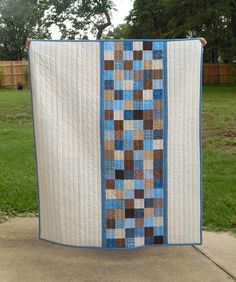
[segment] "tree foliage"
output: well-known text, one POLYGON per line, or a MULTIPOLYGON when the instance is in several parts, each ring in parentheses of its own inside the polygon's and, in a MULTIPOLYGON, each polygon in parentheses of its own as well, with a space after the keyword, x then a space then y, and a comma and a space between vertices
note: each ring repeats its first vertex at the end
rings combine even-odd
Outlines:
POLYGON ((26 50, 25 44, 28 37, 47 37, 48 33, 46 31, 42 26, 42 19, 44 12, 45 7, 39 5, 37 0, 1 0, 0 3, 0 55, 1 59, 20 60, 24 57, 26 50))
POLYGON ((100 39, 105 28, 111 25, 111 16, 110 14, 114 6, 113 2, 110 0, 70 0, 66 1, 62 0, 48 0, 51 6, 49 10, 47 19, 46 20, 46 25, 49 26, 54 23, 58 25, 60 30, 62 34, 62 38, 74 39, 76 36, 82 38, 87 38, 89 33, 96 34, 97 39, 100 39))

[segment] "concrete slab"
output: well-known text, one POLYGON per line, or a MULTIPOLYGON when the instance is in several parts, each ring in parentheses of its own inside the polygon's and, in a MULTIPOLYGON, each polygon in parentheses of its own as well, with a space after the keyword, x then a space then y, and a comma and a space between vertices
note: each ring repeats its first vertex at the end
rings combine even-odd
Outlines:
POLYGON ((38 218, 14 218, 0 225, 0 280, 5 282, 12 281, 84 281, 162 281, 166 282, 173 281, 202 281, 232 281, 231 278, 198 251, 192 247, 158 247, 129 251, 117 251, 73 248, 61 246, 38 240, 37 236, 38 230, 38 218))
POLYGON ((227 232, 210 232, 204 231, 203 234, 203 245, 198 247, 199 249, 212 259, 218 264, 226 270, 233 276, 236 277, 236 237, 234 234, 227 232))

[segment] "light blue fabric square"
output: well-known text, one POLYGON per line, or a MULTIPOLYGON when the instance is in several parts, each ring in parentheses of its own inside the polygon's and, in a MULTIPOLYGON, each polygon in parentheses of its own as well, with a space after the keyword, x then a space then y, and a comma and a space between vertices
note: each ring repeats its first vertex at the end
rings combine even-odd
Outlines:
POLYGON ((152 150, 153 148, 153 140, 144 140, 143 143, 145 151, 146 150, 152 150))
POLYGON ((155 189, 155 190, 154 194, 155 198, 163 198, 164 196, 164 192, 163 188, 159 188, 161 189, 155 189))
MULTIPOLYGON (((144 189, 144 180, 142 179, 138 180, 137 178, 135 181, 135 182, 134 186, 135 184, 135 189, 144 189)), ((139 168, 143 168, 143 162, 143 161, 139 160, 140 161, 134 161, 137 162, 141 162, 142 164, 142 166, 139 168)))
POLYGON ((133 77, 133 71, 131 70, 124 70, 124 79, 127 80, 133 80, 134 75, 133 77))
POLYGON ((114 80, 114 71, 112 70, 105 70, 104 73, 104 80, 114 80))
POLYGON ((125 228, 135 228, 135 218, 126 218, 125 221, 125 228))
POLYGON ((118 170, 123 170, 124 168, 124 161, 122 160, 117 160, 113 161, 115 162, 115 169, 118 170))
POLYGON ((145 190, 144 191, 144 197, 147 198, 153 198, 154 196, 154 189, 147 189, 145 190))
POLYGON ((114 106, 114 110, 122 110, 123 108, 123 100, 114 100, 113 102, 114 106))
POLYGON ((144 169, 144 179, 152 179, 153 177, 153 170, 151 169, 144 169))
POLYGON ((123 81, 121 80, 114 80, 114 90, 122 90, 123 88, 123 81))
POLYGON ((126 60, 133 60, 133 51, 123 51, 123 59, 126 60))
POLYGON ((124 90, 123 93, 125 101, 126 100, 133 100, 133 91, 131 90, 124 90))
POLYGON ((135 150, 134 153, 134 160, 143 160, 144 154, 143 156, 143 151, 141 150, 135 150))
POLYGON ((161 79, 155 79, 157 80, 153 80, 153 89, 163 89, 163 80, 161 79))
POLYGON ((110 120, 105 120, 104 123, 104 129, 107 130, 114 130, 114 121, 110 120))
POLYGON ((144 217, 144 227, 153 227, 154 224, 153 217, 144 217))
POLYGON ((143 59, 146 60, 152 60, 153 58, 153 52, 151 51, 145 51, 147 50, 143 51, 143 59))
POLYGON ((116 219, 116 228, 119 229, 125 228, 125 219, 116 219))
POLYGON ((163 226, 157 226, 159 227, 154 227, 154 236, 163 236, 164 234, 164 230, 163 226))
POLYGON ((119 60, 121 61, 116 61, 114 62, 114 66, 115 70, 123 70, 124 65, 123 61, 119 60))
POLYGON ((143 109, 145 110, 149 110, 153 109, 153 101, 151 100, 144 100, 143 103, 143 109))
POLYGON ((143 66, 142 60, 134 60, 133 63, 133 69, 136 70, 142 70, 143 66))
POLYGON ((143 100, 134 100, 133 105, 134 110, 143 110, 143 100))
POLYGON ((133 199, 134 197, 134 190, 130 190, 132 189, 128 190, 125 190, 125 199, 133 199))
POLYGON ((133 89, 136 90, 142 90, 143 88, 143 81, 141 80, 134 80, 133 83, 133 89))
POLYGON ((125 130, 124 133, 124 140, 133 140, 133 131, 131 130, 125 130))
POLYGON ((114 140, 114 131, 112 130, 105 130, 104 133, 104 140, 114 140))
POLYGON ((115 180, 115 188, 118 189, 123 189, 124 187, 124 180, 115 180))
POLYGON ((143 120, 134 120, 134 129, 138 130, 142 130, 143 128, 143 120))
POLYGON ((164 48, 164 42, 157 41, 153 41, 152 46, 153 44, 153 50, 162 50, 163 52, 164 48))
POLYGON ((104 102, 104 109, 107 110, 112 110, 114 108, 114 104, 113 101, 108 101, 108 100, 104 102))
POLYGON ((114 229, 106 229, 106 237, 107 239, 111 239, 115 238, 116 234, 116 230, 114 229))

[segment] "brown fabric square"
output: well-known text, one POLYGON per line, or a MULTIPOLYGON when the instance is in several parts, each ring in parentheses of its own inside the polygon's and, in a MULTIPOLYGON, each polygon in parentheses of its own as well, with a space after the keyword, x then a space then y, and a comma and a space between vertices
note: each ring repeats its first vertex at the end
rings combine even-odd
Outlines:
POLYGON ((106 180, 106 189, 115 189, 115 180, 106 180))
POLYGON ((152 75, 153 79, 162 79, 163 74, 162 73, 162 69, 156 69, 152 71, 152 75))
POLYGON ((111 209, 107 209, 106 212, 106 218, 109 219, 115 219, 115 211, 117 210, 111 209))
POLYGON ((125 218, 125 210, 123 209, 116 209, 115 212, 115 219, 121 219, 125 218))
POLYGON ((142 169, 138 169, 140 170, 135 170, 135 171, 134 175, 135 179, 143 179, 144 176, 143 171, 142 169))
POLYGON ((115 221, 115 219, 107 219, 106 222, 106 228, 109 229, 115 229, 116 228, 115 224, 116 226, 115 221))
POLYGON ((117 130, 113 131, 115 132, 115 139, 118 140, 123 140, 123 130, 117 130))
POLYGON ((134 120, 142 120, 143 118, 143 110, 134 110, 133 112, 133 116, 134 120))
POLYGON ((135 226, 136 228, 140 228, 144 227, 144 219, 142 218, 135 218, 135 226))
POLYGON ((143 150, 143 140, 134 140, 134 150, 143 150))
POLYGON ((118 50, 122 51, 123 49, 123 42, 116 42, 115 41, 114 46, 115 51, 118 50))
POLYGON ((115 120, 114 123, 114 129, 117 130, 123 130, 123 120, 115 120))
POLYGON ((142 60, 142 51, 133 51, 133 59, 136 60, 142 60))
POLYGON ((146 227, 144 228, 145 236, 145 237, 149 237, 153 236, 153 227, 146 227))
POLYGON ((125 208, 127 209, 134 208, 134 200, 132 199, 128 199, 126 200, 125 201, 125 208))
POLYGON ((152 120, 153 118, 153 110, 144 110, 143 113, 143 119, 146 120, 152 120))
POLYGON ((132 70, 133 68, 133 61, 131 61, 125 60, 124 63, 124 70, 132 70))
POLYGON ((143 98, 143 91, 141 90, 134 90, 134 100, 142 100, 143 98))
POLYGON ((162 169, 160 168, 155 168, 154 171, 154 177, 157 178, 161 178, 162 176, 162 169))
POLYGON ((163 158, 163 150, 154 150, 154 160, 162 160, 163 158))
POLYGON ((125 209, 125 218, 134 218, 135 216, 135 210, 133 209, 125 209))
POLYGON ((143 78, 143 71, 139 71, 135 70, 134 73, 134 80, 142 80, 143 78))
POLYGON ((117 50, 116 49, 114 53, 115 55, 115 60, 123 60, 123 51, 117 50))
POLYGON ((143 50, 152 50, 152 41, 144 41, 143 44, 143 50))
POLYGON ((105 150, 114 150, 114 141, 112 140, 107 140, 109 141, 105 141, 105 150))
POLYGON ((144 80, 144 81, 143 85, 144 89, 152 89, 152 80, 144 80))
POLYGON ((114 150, 105 150, 105 159, 108 160, 114 160, 114 150))
POLYGON ((105 110, 105 120, 113 120, 114 118, 114 114, 113 110, 105 110))
POLYGON ((125 170, 133 170, 134 166, 134 164, 133 160, 125 160, 124 163, 125 170))
POLYGON ((139 189, 135 189, 135 198, 138 199, 143 199, 144 197, 144 190, 139 189))
POLYGON ((143 122, 143 126, 144 130, 153 129, 153 120, 144 120, 143 122))
POLYGON ((114 70, 114 61, 112 60, 105 60, 104 63, 104 69, 107 70, 114 70))
POLYGON ((133 152, 134 151, 129 150, 125 150, 124 153, 124 159, 127 160, 133 160, 134 159, 133 152))
POLYGON ((163 200, 161 199, 154 199, 154 203, 153 201, 154 205, 154 208, 162 208, 163 206, 163 200))
POLYGON ((124 179, 124 170, 115 170, 115 179, 124 179))
POLYGON ((119 248, 124 248, 125 246, 125 239, 116 239, 116 247, 119 248))
POLYGON ((154 236, 154 244, 163 244, 163 236, 154 236))

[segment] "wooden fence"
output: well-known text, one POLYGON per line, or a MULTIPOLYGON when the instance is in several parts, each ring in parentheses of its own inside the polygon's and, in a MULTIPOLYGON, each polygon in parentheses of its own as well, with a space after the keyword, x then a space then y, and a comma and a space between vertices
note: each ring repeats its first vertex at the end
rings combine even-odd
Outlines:
MULTIPOLYGON (((8 88, 15 88, 20 85, 28 86, 29 82, 28 67, 28 61, 0 61, 0 80, 1 86, 8 88), (1 75, 3 79, 1 84, 1 75)), ((204 84, 229 84, 236 83, 236 64, 204 64, 204 70, 203 72, 204 76, 203 80, 204 84)))

